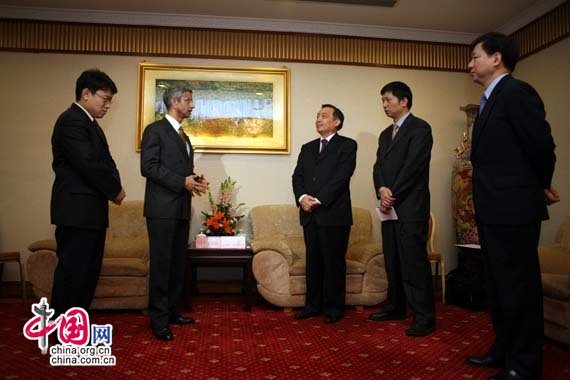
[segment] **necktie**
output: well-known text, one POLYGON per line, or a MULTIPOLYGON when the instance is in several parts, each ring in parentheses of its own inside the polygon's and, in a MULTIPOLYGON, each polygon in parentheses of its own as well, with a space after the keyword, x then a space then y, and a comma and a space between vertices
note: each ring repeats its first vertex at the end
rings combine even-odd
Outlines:
POLYGON ((99 125, 97 121, 95 119, 94 121, 94 125, 98 134, 105 143, 107 142, 106 138, 102 129, 99 125))
POLYGON ((328 143, 328 140, 326 139, 321 139, 321 148, 319 153, 322 153, 325 149, 328 143))
POLYGON ((483 95, 481 97, 479 109, 479 115, 481 114, 484 107, 486 105, 487 99, 486 95, 483 92, 483 95))
POLYGON ((395 122, 393 125, 392 135, 392 139, 393 141, 398 131, 399 127, 395 122))
POLYGON ((178 130, 178 133, 188 153, 189 149, 188 148, 188 138, 183 129, 181 125, 178 130))

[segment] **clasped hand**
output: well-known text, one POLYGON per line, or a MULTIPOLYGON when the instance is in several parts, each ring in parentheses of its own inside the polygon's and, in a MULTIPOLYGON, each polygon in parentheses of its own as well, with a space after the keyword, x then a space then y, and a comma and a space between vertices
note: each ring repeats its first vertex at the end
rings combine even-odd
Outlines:
POLYGON ((209 186, 210 182, 202 175, 192 175, 185 178, 185 183, 184 188, 192 194, 192 196, 196 195, 200 196, 209 190, 209 186))
POLYGON ((386 187, 381 187, 379 188, 380 198, 380 211, 386 215, 393 206, 396 200, 396 199, 393 195, 390 189, 386 187))
POLYGON ((303 210, 308 213, 312 212, 315 208, 319 206, 319 201, 318 203, 317 199, 312 196, 308 195, 307 195, 302 198, 300 203, 303 210))

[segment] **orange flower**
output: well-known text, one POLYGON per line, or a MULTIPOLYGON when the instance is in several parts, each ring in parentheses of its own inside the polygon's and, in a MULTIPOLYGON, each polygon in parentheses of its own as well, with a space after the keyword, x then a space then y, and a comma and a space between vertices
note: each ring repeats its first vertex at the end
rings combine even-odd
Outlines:
POLYGON ((202 223, 205 228, 204 232, 206 235, 217 236, 232 236, 236 234, 237 222, 244 216, 240 215, 236 215, 237 211, 243 204, 239 204, 236 208, 231 205, 231 197, 234 186, 236 182, 231 180, 229 177, 220 185, 220 190, 218 194, 217 202, 209 191, 208 196, 210 204, 210 213, 202 212, 204 219, 202 223))

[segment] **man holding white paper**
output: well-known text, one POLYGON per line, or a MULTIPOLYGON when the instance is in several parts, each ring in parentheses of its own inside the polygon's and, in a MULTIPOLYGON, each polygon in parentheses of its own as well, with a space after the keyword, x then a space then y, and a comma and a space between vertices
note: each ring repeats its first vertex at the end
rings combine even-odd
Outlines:
POLYGON ((433 142, 430 124, 410 113, 412 105, 412 94, 410 89, 404 82, 391 82, 383 87, 381 91, 383 108, 386 115, 394 122, 380 134, 376 162, 373 169, 373 179, 377 196, 380 201, 379 214, 382 224, 383 251, 389 284, 388 289, 388 302, 380 312, 372 313, 368 318, 374 321, 403 320, 406 318, 406 305, 410 306, 413 317, 412 325, 406 331, 407 336, 425 336, 435 331, 435 312, 431 269, 426 252, 430 207, 429 178, 429 167, 433 142))

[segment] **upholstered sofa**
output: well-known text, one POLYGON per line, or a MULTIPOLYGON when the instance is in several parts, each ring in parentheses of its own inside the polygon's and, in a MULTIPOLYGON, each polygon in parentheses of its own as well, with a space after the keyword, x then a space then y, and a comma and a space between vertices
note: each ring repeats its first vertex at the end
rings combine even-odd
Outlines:
MULTIPOLYGON (((97 286, 95 296, 91 305, 91 309, 146 309, 148 304, 149 247, 145 218, 143 216, 143 201, 126 201, 120 206, 110 204, 109 217, 109 227, 107 233, 102 270, 97 286)), ((46 297, 50 299, 53 282, 53 274, 58 260, 56 254, 56 240, 41 240, 33 243, 28 247, 32 253, 28 256, 27 265, 28 278, 31 283, 36 297, 46 297)))
POLYGON ((538 246, 542 276, 544 303, 544 319, 545 335, 550 338, 570 345, 570 216, 569 214, 559 227, 556 235, 555 244, 538 246))
MULTIPOLYGON (((257 288, 262 297, 272 304, 287 309, 304 306, 306 292, 305 265, 305 247, 302 228, 299 223, 299 211, 295 205, 264 205, 251 208, 250 216, 253 234, 252 247, 254 253, 253 262, 253 273, 257 283, 257 288)), ((380 243, 372 241, 372 225, 370 213, 365 209, 353 207, 354 223, 351 230, 348 250, 346 256, 347 267, 346 282, 346 304, 360 307, 379 304, 387 298, 387 280, 380 243)))

